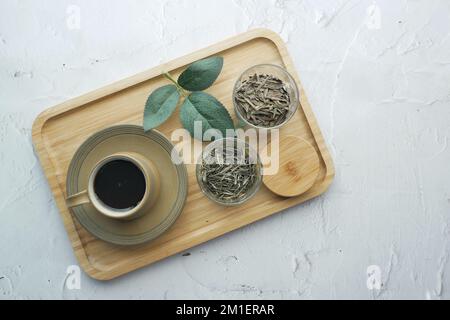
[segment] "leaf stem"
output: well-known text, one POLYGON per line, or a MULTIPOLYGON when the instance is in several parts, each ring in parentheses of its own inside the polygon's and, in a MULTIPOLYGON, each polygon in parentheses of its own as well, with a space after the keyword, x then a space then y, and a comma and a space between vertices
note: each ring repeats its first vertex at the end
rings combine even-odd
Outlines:
POLYGON ((188 93, 184 90, 172 76, 169 72, 162 72, 163 76, 173 83, 177 88, 177 89, 183 97, 187 97, 188 93))

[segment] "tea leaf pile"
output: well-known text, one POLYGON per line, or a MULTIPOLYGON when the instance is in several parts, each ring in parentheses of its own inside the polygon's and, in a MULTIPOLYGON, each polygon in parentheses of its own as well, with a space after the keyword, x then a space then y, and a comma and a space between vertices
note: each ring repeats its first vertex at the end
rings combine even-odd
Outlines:
POLYGON ((205 188, 217 199, 221 201, 234 202, 244 198, 249 190, 253 187, 257 180, 258 176, 257 172, 258 168, 257 164, 252 163, 248 155, 238 154, 238 148, 218 148, 219 150, 213 149, 206 159, 203 160, 200 171, 202 182, 205 188), (222 155, 216 153, 222 151, 222 155))
POLYGON ((240 112, 247 121, 255 126, 268 128, 277 126, 283 123, 286 119, 289 113, 290 97, 283 81, 271 75, 260 74, 255 74, 243 81, 236 91, 235 102, 240 112))

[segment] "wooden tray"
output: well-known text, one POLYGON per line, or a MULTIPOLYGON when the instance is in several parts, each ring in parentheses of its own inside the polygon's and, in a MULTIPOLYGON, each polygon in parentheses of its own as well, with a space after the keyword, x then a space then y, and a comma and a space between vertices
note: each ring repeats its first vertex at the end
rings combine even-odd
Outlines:
MULTIPOLYGON (((82 268, 93 278, 101 280, 109 280, 195 246, 317 196, 326 191, 334 176, 334 167, 321 133, 284 43, 278 35, 268 30, 257 29, 232 38, 150 70, 123 80, 46 110, 35 120, 32 133, 34 145, 54 196, 76 255, 82 268), (281 135, 294 135, 304 138, 314 146, 320 157, 320 173, 314 186, 306 193, 298 197, 287 199, 276 196, 263 186, 256 196, 244 205, 232 208, 225 208, 213 203, 202 194, 197 184, 194 165, 187 165, 189 180, 189 192, 185 208, 177 222, 163 235, 149 243, 134 247, 122 247, 109 244, 90 235, 72 216, 65 204, 65 186, 67 170, 72 157, 82 142, 94 133, 109 126, 120 124, 142 124, 144 105, 149 93, 161 85, 167 84, 167 80, 160 74, 164 71, 169 71, 177 77, 185 66, 195 61, 212 55, 220 55, 224 57, 224 68, 217 82, 208 91, 225 104, 234 118, 232 107, 232 90, 235 82, 242 72, 253 65, 267 63, 284 65, 297 81, 301 96, 301 107, 288 124, 281 129, 281 135)), ((157 129, 169 137, 174 129, 181 127, 177 114, 157 129)))

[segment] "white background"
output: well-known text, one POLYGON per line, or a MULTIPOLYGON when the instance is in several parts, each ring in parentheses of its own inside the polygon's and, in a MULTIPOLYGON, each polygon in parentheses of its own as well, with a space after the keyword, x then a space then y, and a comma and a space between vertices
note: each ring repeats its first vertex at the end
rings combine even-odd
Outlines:
POLYGON ((93 1, 35 1, 1 0, 0 5, 0 299, 47 298, 250 298, 323 299, 340 298, 388 299, 397 298, 428 299, 450 298, 449 225, 450 193, 450 1, 411 0, 357 1, 311 0, 93 1), (68 290, 65 284, 67 266, 77 263, 46 181, 32 148, 30 133, 33 119, 46 108, 255 27, 267 27, 279 33, 286 42, 336 164, 337 176, 328 193, 310 202, 190 250, 191 256, 178 255, 110 282, 99 282, 81 275, 81 290, 68 290), (372 265, 380 266, 382 290, 369 290, 367 286, 367 268, 372 265), (80 12, 80 29, 75 27, 72 13, 80 12))

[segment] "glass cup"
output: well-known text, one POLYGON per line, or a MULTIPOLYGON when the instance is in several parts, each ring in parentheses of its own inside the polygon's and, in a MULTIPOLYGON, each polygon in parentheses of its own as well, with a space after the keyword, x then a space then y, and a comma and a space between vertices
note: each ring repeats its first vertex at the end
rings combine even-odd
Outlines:
POLYGON ((257 192, 261 186, 263 173, 263 167, 258 154, 255 149, 251 148, 245 141, 235 138, 223 138, 215 141, 209 144, 203 151, 199 162, 196 167, 196 171, 197 181, 203 193, 211 200, 218 204, 226 206, 235 206, 240 205, 252 198, 257 192), (251 164, 256 164, 256 178, 250 188, 246 191, 244 196, 233 200, 228 200, 220 199, 212 192, 208 188, 205 181, 203 181, 202 170, 203 163, 218 163, 211 155, 212 150, 227 150, 224 152, 228 152, 235 148, 237 145, 238 159, 242 159, 247 156, 251 164))
POLYGON ((299 105, 299 93, 297 85, 292 76, 283 68, 279 66, 270 64, 260 64, 245 70, 236 82, 233 92, 233 100, 234 108, 239 120, 248 126, 257 129, 277 129, 288 123, 297 110, 299 105), (286 119, 279 125, 268 127, 259 126, 252 123, 245 118, 240 108, 237 104, 236 101, 237 92, 242 83, 254 74, 264 74, 271 75, 283 81, 290 98, 290 102, 286 119))

